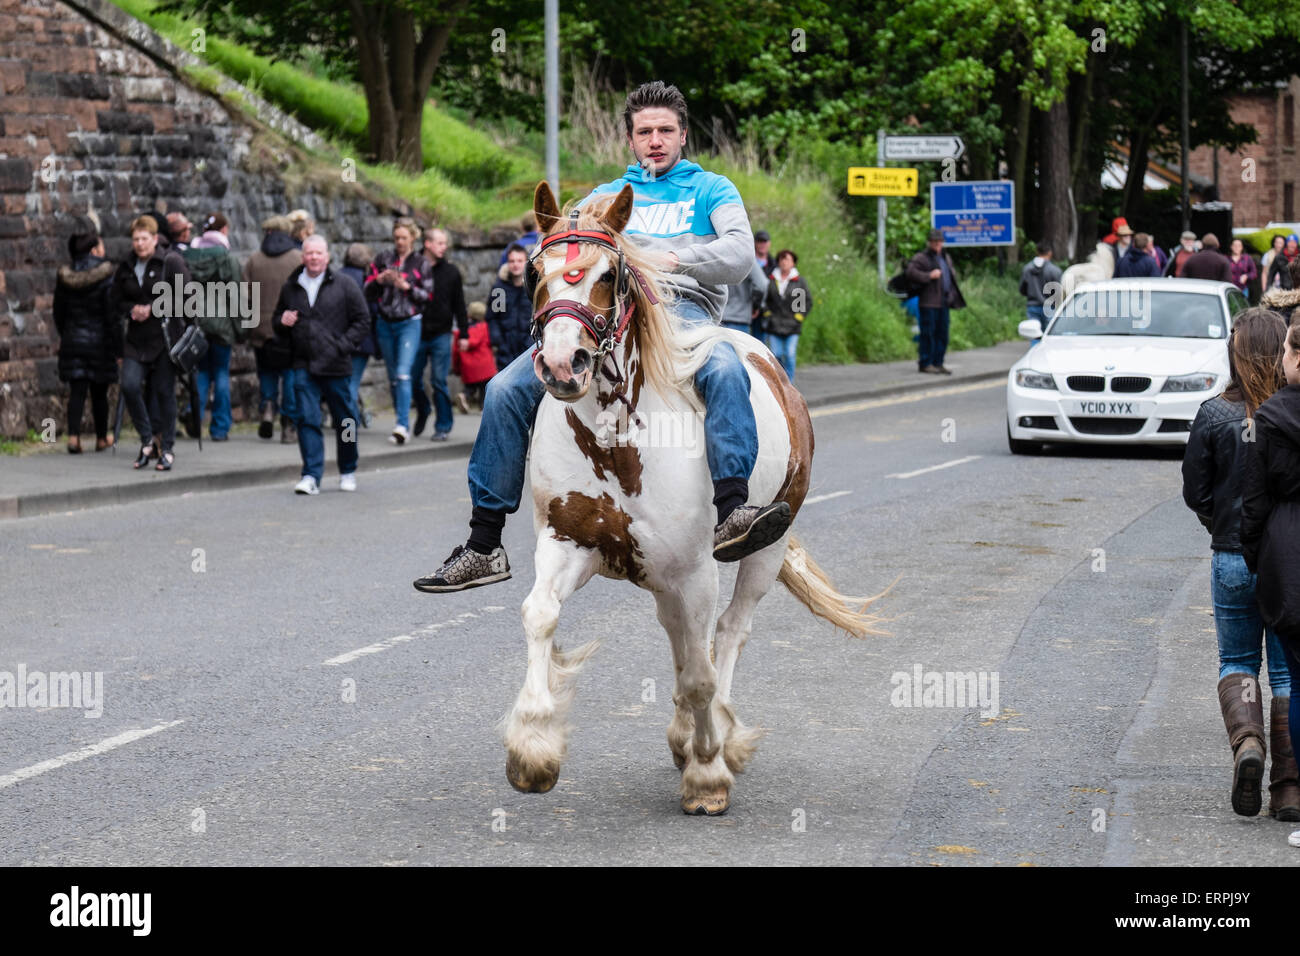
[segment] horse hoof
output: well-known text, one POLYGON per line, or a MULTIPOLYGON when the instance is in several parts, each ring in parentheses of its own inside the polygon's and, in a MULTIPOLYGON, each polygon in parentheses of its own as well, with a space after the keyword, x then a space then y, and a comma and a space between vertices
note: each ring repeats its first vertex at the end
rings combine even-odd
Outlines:
POLYGON ((700 795, 682 798, 681 805, 683 812, 688 815, 696 815, 715 816, 724 814, 728 810, 730 803, 730 795, 728 789, 723 788, 700 795))
POLYGON ((515 790, 527 793, 545 793, 550 791, 555 785, 558 779, 559 767, 536 769, 530 772, 525 771, 513 755, 508 755, 506 767, 506 773, 508 781, 515 790))

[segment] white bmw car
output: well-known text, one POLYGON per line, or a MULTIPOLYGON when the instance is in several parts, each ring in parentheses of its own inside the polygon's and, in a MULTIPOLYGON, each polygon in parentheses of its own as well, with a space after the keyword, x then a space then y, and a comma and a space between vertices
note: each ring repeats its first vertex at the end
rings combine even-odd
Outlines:
MULTIPOLYGON (((1108 280, 1079 286, 1061 303, 1040 338, 1010 370, 1007 386, 1008 443, 1013 454, 1032 454, 1049 442, 1185 444, 1200 404, 1223 389, 1229 376, 1227 338, 1233 317, 1249 305, 1244 295, 1230 283, 1191 279, 1145 278, 1108 280)), ((1041 329, 1037 320, 1027 319, 1019 325, 1022 336, 1038 340, 1041 329)))

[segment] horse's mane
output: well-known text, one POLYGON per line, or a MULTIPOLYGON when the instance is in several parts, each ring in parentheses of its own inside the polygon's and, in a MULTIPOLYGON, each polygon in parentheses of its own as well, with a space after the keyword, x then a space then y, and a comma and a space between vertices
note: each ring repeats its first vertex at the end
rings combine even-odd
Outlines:
MULTIPOLYGON (((725 330, 715 325, 685 326, 669 308, 663 277, 661 254, 643 249, 623 233, 612 237, 624 255, 626 263, 638 271, 657 302, 652 303, 635 279, 630 288, 637 308, 633 320, 637 327, 638 355, 647 385, 669 399, 677 392, 694 399, 693 376, 705 362, 718 342, 731 340, 725 330)), ((602 197, 579 208, 578 229, 609 231, 600 219, 616 197, 602 197)), ((583 247, 580 256, 571 262, 558 263, 541 278, 545 284, 561 271, 591 267, 607 255, 606 250, 593 244, 583 247)), ((566 206, 561 218, 547 234, 567 228, 573 204, 566 206)), ((751 351, 743 346, 737 352, 751 351)))

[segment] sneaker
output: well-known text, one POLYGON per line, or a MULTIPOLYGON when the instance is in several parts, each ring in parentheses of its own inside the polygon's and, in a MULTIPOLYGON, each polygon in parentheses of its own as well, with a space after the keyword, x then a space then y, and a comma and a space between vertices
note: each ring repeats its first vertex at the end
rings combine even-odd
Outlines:
POLYGON ((449 440, 450 434, 449 432, 435 432, 431 437, 431 441, 438 442, 444 442, 449 440))
POLYGON ((355 492, 357 489, 357 482, 355 473, 340 475, 339 484, 339 490, 345 492, 355 492))
POLYGON ((1288 838, 1288 845, 1295 847, 1300 847, 1300 829, 1291 833, 1288 838))
POLYGON ((441 567, 429 575, 416 580, 412 583, 417 590, 428 593, 453 592, 505 580, 511 577, 507 556, 500 545, 487 555, 480 554, 462 545, 456 547, 441 567))
POLYGON ((410 436, 406 427, 397 424, 390 435, 389 442, 400 445, 404 444, 410 436))
POLYGON ((293 490, 297 494, 314 496, 319 494, 319 486, 317 481, 312 475, 304 475, 299 482, 295 485, 293 490))
POLYGON ((412 432, 413 436, 418 436, 422 434, 427 424, 430 414, 429 410, 417 411, 417 417, 412 432))
POLYGON ((273 403, 269 401, 265 401, 261 404, 260 415, 260 420, 258 428, 258 434, 261 439, 269 440, 273 437, 275 417, 273 403))
POLYGON ((753 506, 739 506, 715 530, 713 555, 719 562, 732 562, 737 561, 779 540, 789 528, 792 521, 789 505, 784 502, 777 502, 764 508, 753 506))

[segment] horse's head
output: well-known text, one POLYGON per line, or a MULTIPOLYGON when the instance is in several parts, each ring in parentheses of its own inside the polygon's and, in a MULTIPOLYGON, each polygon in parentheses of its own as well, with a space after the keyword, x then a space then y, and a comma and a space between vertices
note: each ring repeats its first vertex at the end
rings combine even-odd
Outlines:
POLYGON ((540 348, 534 358, 534 371, 553 397, 574 403, 586 395, 597 374, 601 345, 618 330, 631 282, 622 253, 622 233, 633 211, 633 187, 627 185, 612 201, 592 203, 563 217, 549 185, 543 181, 536 187, 534 208, 539 228, 544 232, 529 268, 535 270, 536 285, 533 300, 535 320, 542 325, 540 348))

